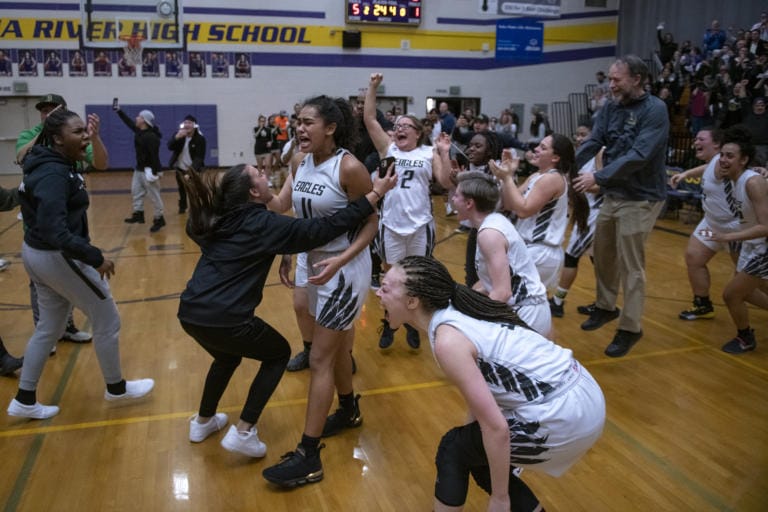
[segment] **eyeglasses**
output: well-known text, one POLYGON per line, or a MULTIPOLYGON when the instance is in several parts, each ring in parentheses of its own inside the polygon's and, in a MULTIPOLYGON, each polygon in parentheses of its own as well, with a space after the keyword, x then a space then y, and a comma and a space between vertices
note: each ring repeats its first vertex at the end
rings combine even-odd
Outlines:
POLYGON ((413 125, 409 124, 395 124, 394 127, 395 130, 400 129, 406 130, 404 129, 409 128, 416 130, 418 129, 413 125))

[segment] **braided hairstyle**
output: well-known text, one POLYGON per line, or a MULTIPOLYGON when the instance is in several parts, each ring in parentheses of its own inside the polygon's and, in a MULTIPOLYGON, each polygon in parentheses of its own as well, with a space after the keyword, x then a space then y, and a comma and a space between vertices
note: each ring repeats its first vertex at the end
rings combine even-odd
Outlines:
POLYGON ((42 130, 35 141, 35 145, 40 145, 50 147, 54 147, 54 135, 60 135, 63 127, 68 124, 69 120, 74 117, 79 117, 78 114, 63 107, 61 107, 49 113, 44 121, 42 130))
POLYGON ((486 143, 486 152, 483 157, 483 164, 487 165, 488 161, 493 160, 497 160, 501 158, 502 150, 502 146, 501 141, 496 132, 488 131, 482 131, 480 132, 474 132, 473 137, 479 136, 485 139, 486 143))
POLYGON ((358 121, 349 102, 343 98, 332 98, 325 95, 321 95, 309 99, 304 102, 304 107, 311 107, 315 108, 318 114, 323 120, 325 124, 336 123, 336 128, 333 137, 337 147, 351 149, 357 146, 359 139, 359 134, 358 121))
POLYGON ((251 179, 246 170, 246 164, 238 164, 225 171, 209 170, 201 173, 193 172, 188 173, 182 182, 188 196, 190 208, 187 228, 191 234, 204 238, 212 236, 217 222, 226 213, 237 208, 241 208, 249 204, 250 197, 251 179))
POLYGON ((468 287, 455 282, 446 267, 440 262, 434 258, 421 256, 409 256, 400 260, 396 265, 404 271, 405 277, 405 286, 407 294, 419 299, 427 311, 432 312, 447 308, 449 304, 462 313, 474 318, 493 322, 508 323, 528 327, 511 307, 505 303, 493 300, 486 296, 468 287))

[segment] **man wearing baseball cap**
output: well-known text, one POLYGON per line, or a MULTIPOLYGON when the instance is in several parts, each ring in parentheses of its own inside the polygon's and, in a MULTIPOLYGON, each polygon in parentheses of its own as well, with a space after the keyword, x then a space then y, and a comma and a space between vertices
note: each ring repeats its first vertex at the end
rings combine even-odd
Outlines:
POLYGON ((133 120, 116 105, 112 107, 123 122, 134 134, 134 147, 136 155, 136 164, 133 175, 131 188, 133 213, 123 221, 132 224, 145 222, 144 211, 144 199, 148 195, 154 207, 154 220, 149 232, 155 233, 167 224, 164 219, 164 207, 160 192, 160 183, 159 179, 162 175, 162 166, 159 156, 160 142, 162 135, 156 124, 153 112, 149 110, 141 110, 133 120))
MULTIPOLYGON (((64 98, 57 94, 50 93, 41 97, 34 107, 40 112, 40 123, 32 128, 22 131, 17 138, 16 149, 16 162, 21 165, 29 150, 36 142, 38 137, 42 130, 43 124, 49 113, 58 108, 67 108, 67 104, 64 98)), ((90 143, 86 151, 86 160, 78 163, 81 171, 91 167, 98 170, 105 170, 108 165, 108 153, 99 134, 100 118, 95 114, 88 114, 87 119, 87 128, 90 138, 90 143)), ((85 343, 90 342, 92 338, 90 334, 80 330, 75 326, 70 307, 70 313, 65 331, 61 339, 77 343, 85 343)), ((30 296, 34 325, 38 323, 39 313, 37 299, 37 293, 34 285, 30 281, 30 296)))
MULTIPOLYGON (((20 166, 28 151, 35 143, 43 127, 43 123, 50 112, 57 108, 67 108, 66 100, 58 94, 49 93, 41 97, 34 107, 40 112, 40 123, 32 128, 22 131, 17 138, 16 149, 16 161, 20 166)), ((108 153, 99 134, 100 120, 96 114, 90 114, 87 119, 87 125, 91 141, 86 151, 86 160, 81 163, 81 170, 91 167, 98 170, 106 170, 108 163, 108 153)))

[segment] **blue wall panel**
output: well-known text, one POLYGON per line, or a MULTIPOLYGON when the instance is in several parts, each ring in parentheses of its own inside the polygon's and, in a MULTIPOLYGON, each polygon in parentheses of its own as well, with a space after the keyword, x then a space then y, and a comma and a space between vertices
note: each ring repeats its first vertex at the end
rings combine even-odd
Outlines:
MULTIPOLYGON (((163 166, 168 166, 172 154, 167 148, 168 141, 174 136, 180 123, 187 114, 191 114, 197 118, 200 129, 206 140, 206 149, 205 166, 215 167, 219 165, 218 150, 218 140, 217 109, 216 105, 192 105, 174 104, 161 106, 157 105, 128 104, 121 105, 121 109, 131 118, 135 118, 141 110, 148 109, 154 113, 157 126, 162 134, 160 156, 163 166)), ((87 104, 85 108, 86 114, 95 113, 101 118, 101 136, 109 154, 109 167, 113 169, 131 168, 135 167, 135 153, 133 143, 133 133, 120 119, 112 109, 111 105, 101 105, 87 104)))

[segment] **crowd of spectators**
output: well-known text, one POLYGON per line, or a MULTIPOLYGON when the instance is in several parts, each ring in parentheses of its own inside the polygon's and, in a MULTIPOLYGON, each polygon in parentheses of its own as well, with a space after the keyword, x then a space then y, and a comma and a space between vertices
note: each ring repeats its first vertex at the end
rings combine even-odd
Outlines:
POLYGON ((695 45, 689 40, 676 42, 672 33, 664 31, 664 23, 658 23, 657 30, 659 48, 655 56, 656 64, 660 70, 654 80, 650 81, 648 86, 653 94, 662 99, 668 106, 671 119, 677 114, 684 116, 686 126, 693 136, 701 127, 710 126, 725 128, 738 124, 745 124, 751 132, 757 148, 757 162, 762 165, 768 158, 768 116, 766 112, 766 98, 768 91, 768 12, 761 13, 759 20, 748 27, 723 29, 718 20, 713 20, 703 33, 700 45, 695 45))

